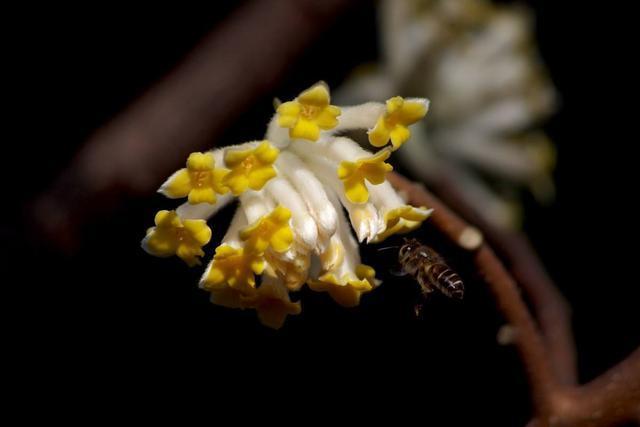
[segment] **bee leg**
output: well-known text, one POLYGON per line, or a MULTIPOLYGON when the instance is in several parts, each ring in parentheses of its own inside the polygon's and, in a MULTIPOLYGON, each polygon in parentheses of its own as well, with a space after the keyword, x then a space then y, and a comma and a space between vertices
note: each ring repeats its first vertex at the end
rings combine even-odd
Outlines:
POLYGON ((414 306, 414 314, 417 319, 421 317, 422 312, 424 305, 423 303, 419 303, 414 306))

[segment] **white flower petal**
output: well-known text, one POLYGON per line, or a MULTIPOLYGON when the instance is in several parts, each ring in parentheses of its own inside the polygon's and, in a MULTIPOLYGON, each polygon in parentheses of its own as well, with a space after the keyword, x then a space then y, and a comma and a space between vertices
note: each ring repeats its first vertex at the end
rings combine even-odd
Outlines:
POLYGON ((377 235, 379 228, 380 221, 376 209, 371 203, 355 204, 349 201, 345 196, 343 183, 338 179, 336 170, 338 165, 333 161, 325 156, 322 144, 313 144, 315 148, 310 148, 309 144, 293 141, 289 148, 303 159, 307 165, 319 179, 339 197, 340 202, 348 211, 350 220, 357 235, 359 241, 369 241, 377 235))
POLYGON ((303 161, 297 156, 290 152, 282 152, 277 161, 278 170, 284 174, 297 190, 305 202, 310 213, 316 220, 319 234, 325 241, 336 232, 337 214, 333 206, 329 201, 323 185, 303 161))
POLYGON ((247 218, 242 209, 237 209, 233 216, 230 224, 222 240, 221 244, 226 244, 230 245, 234 247, 240 247, 242 243, 239 236, 239 231, 243 228, 248 225, 247 218))
POLYGON ((376 102, 368 102, 361 105, 340 107, 341 109, 338 126, 331 130, 331 133, 334 134, 348 130, 359 129, 368 129, 373 128, 381 115, 386 111, 386 107, 384 103, 376 102))
POLYGON ((266 185, 265 189, 270 196, 279 204, 281 204, 289 209, 292 215, 292 223, 294 234, 294 238, 305 247, 309 249, 315 249, 318 241, 318 229, 315 221, 309 212, 305 203, 300 194, 285 177, 279 176, 270 180, 266 185))
POLYGON ((523 139, 516 141, 485 135, 471 134, 467 132, 459 132, 451 134, 443 135, 440 139, 443 143, 442 149, 470 163, 486 172, 496 176, 501 176, 520 183, 527 183, 544 172, 545 165, 539 159, 538 152, 543 150, 542 144, 538 145, 541 150, 536 150, 536 142, 532 137, 527 141, 523 139))
POLYGON ((552 106, 554 97, 553 93, 549 91, 541 91, 536 94, 536 99, 534 100, 525 94, 518 94, 497 101, 491 104, 487 105, 480 111, 469 117, 465 123, 466 129, 473 129, 478 132, 495 134, 502 133, 514 132, 522 130, 537 120, 540 114, 541 109, 548 110, 547 104, 552 106))
POLYGON ((185 202, 176 209, 178 216, 184 219, 203 219, 207 220, 213 216, 219 211, 231 202, 235 198, 230 194, 229 193, 222 195, 217 195, 215 204, 204 203, 192 204, 185 202))
POLYGON ((275 205, 271 199, 266 194, 263 189, 259 191, 245 191, 240 197, 240 208, 243 210, 249 224, 253 223, 269 213, 275 208, 275 205))
POLYGON ((362 158, 371 157, 374 153, 371 152, 364 149, 356 142, 346 137, 335 137, 337 138, 327 139, 318 142, 318 145, 324 149, 325 155, 337 164, 345 160, 352 162, 362 158))
POLYGON ((282 149, 287 147, 289 143, 289 129, 278 125, 278 114, 274 114, 274 115, 269 123, 265 137, 265 139, 269 140, 276 148, 282 149))

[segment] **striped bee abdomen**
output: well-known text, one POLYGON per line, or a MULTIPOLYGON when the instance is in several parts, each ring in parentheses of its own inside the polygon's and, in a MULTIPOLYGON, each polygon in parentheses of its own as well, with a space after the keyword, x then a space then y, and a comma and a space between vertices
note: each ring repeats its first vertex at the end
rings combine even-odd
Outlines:
POLYGON ((464 296, 464 285, 462 280, 459 275, 442 262, 429 265, 423 265, 419 272, 417 278, 420 284, 424 286, 428 284, 434 287, 448 297, 458 299, 462 299, 464 296))
POLYGON ((406 239, 399 252, 399 261, 404 272, 415 277, 426 295, 436 289, 448 297, 458 299, 462 299, 464 295, 464 285, 462 280, 458 274, 449 268, 441 256, 431 248, 422 244, 417 239, 406 239))

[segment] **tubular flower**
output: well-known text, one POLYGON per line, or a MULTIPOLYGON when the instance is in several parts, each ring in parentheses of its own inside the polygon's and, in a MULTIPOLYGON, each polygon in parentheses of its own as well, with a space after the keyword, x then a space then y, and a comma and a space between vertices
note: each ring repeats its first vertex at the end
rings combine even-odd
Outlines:
POLYGON ((224 169, 215 168, 215 160, 212 153, 196 153, 189 154, 186 168, 181 169, 172 175, 161 187, 159 192, 170 198, 179 198, 188 197, 188 202, 192 204, 205 203, 215 204, 216 200, 216 194, 225 194, 230 190, 223 184, 223 180, 229 171, 224 169))
POLYGON ((424 117, 428 110, 428 104, 424 102, 412 100, 405 100, 401 97, 397 96, 386 101, 386 110, 384 114, 380 116, 374 128, 368 132, 369 142, 376 147, 381 147, 387 144, 390 139, 394 150, 398 149, 403 144, 409 139, 411 134, 407 126, 415 123, 424 117))
POLYGON ((288 290, 281 281, 268 274, 264 274, 261 286, 251 295, 244 298, 243 303, 246 307, 255 308, 260 322, 266 326, 276 329, 282 327, 288 315, 298 315, 301 311, 301 306, 300 302, 291 302, 288 290))
MULTIPOLYGON (((282 104, 269 124, 264 141, 254 141, 194 156, 195 162, 206 159, 207 165, 229 171, 217 181, 231 190, 218 196, 212 203, 185 203, 177 208, 170 222, 191 230, 196 223, 206 227, 206 222, 237 196, 240 204, 199 285, 210 293, 213 304, 234 308, 255 310, 260 321, 267 326, 277 328, 282 326, 287 316, 301 312, 300 302, 292 301, 290 294, 306 284, 313 290, 327 293, 339 304, 350 307, 358 304, 362 295, 378 286, 374 270, 361 262, 358 242, 372 242, 416 228, 431 213, 430 209, 408 206, 386 179, 386 173, 393 169, 389 163, 390 148, 372 154, 350 139, 336 135, 345 131, 372 128, 388 108, 382 103, 370 103, 338 109, 329 105, 328 89, 323 85, 315 85, 291 102, 282 104), (300 135, 313 136, 314 143, 307 142, 300 135), (351 234, 354 228, 357 239, 351 234)), ((157 225, 143 243, 150 253, 162 256, 189 253, 176 245, 192 243, 174 232, 162 231, 159 219, 157 225), (171 240, 164 235, 176 237, 171 240)), ((201 245, 210 239, 210 233, 197 233, 197 255, 202 256, 201 245)), ((165 191, 172 185, 164 184, 162 192, 170 197, 176 193, 165 191)), ((183 179, 186 175, 180 171, 173 175, 183 179)))
POLYGON ((231 170, 224 178, 223 183, 230 188, 233 194, 237 196, 245 191, 249 188, 253 190, 258 190, 262 189, 267 181, 276 176, 276 172, 273 165, 279 154, 279 150, 271 145, 268 141, 264 141, 255 148, 232 150, 225 151, 224 162, 231 170))
POLYGON ((278 118, 278 125, 285 128, 289 128, 289 134, 290 138, 298 138, 313 141, 317 141, 320 135, 320 130, 329 130, 335 127, 338 123, 337 117, 340 115, 340 110, 337 106, 330 105, 330 97, 328 89, 325 84, 319 83, 303 92, 293 101, 286 102, 282 104, 277 108, 278 118))
POLYGON ((244 290, 255 287, 255 274, 261 274, 264 270, 265 265, 262 258, 249 253, 245 253, 244 248, 237 248, 227 245, 220 245, 216 250, 212 261, 202 281, 202 287, 206 289, 213 288, 211 289, 222 288, 226 284, 233 288, 240 290, 244 290))
POLYGON ((246 241, 245 247, 249 252, 261 254, 269 247, 279 253, 287 251, 290 247, 293 241, 293 233, 289 224, 291 213, 288 209, 280 205, 267 215, 264 216, 250 226, 246 227, 240 231, 240 236, 241 240, 246 241))
POLYGON ((374 242, 379 242, 394 234, 405 234, 419 227, 424 220, 431 214, 431 210, 405 205, 387 211, 384 216, 385 226, 385 230, 374 239, 374 242))
POLYGON ((388 163, 385 162, 389 157, 391 153, 387 150, 383 150, 367 158, 361 159, 354 162, 346 161, 342 161, 337 171, 339 178, 344 182, 345 194, 349 201, 353 203, 364 203, 368 201, 369 195, 365 180, 375 185, 380 184, 385 181, 386 173, 392 171, 393 167, 388 163))
MULTIPOLYGON (((331 245, 320 256, 320 271, 317 279, 309 279, 308 284, 313 291, 326 292, 339 304, 346 307, 352 307, 358 305, 362 294, 370 291, 380 283, 375 278, 375 271, 370 267, 360 263, 357 242, 350 233, 348 222, 340 211, 336 233, 332 238, 331 245)), ((338 203, 334 199, 332 203, 338 203)))
MULTIPOLYGON (((329 272, 314 280, 309 281, 309 286, 312 290, 320 292, 326 292, 339 304, 345 307, 353 307, 358 305, 362 294, 373 289, 371 282, 366 277, 358 276, 354 273, 350 274, 346 274, 339 278, 329 272)), ((368 271, 371 267, 359 264, 358 269, 368 271)), ((373 273, 375 277, 375 271, 373 273)))
POLYGON ((204 253, 201 247, 208 243, 211 237, 211 229, 207 226, 206 221, 197 219, 193 220, 186 219, 182 220, 178 217, 175 211, 160 210, 155 217, 155 226, 148 229, 146 237, 142 240, 142 247, 150 254, 161 257, 167 257, 176 255, 182 259, 190 266, 199 265, 200 263, 199 257, 204 256, 204 253))
POLYGON ((288 315, 298 315, 301 311, 301 307, 300 302, 292 302, 290 298, 288 290, 281 281, 269 274, 265 274, 259 288, 249 288, 242 291, 227 285, 221 287, 210 289, 212 303, 230 308, 248 309, 252 309, 256 310, 260 322, 266 326, 276 329, 282 327, 288 315))
POLYGON ((291 251, 282 255, 270 251, 265 254, 265 260, 273 269, 276 276, 282 280, 284 284, 289 290, 296 291, 302 287, 308 279, 311 260, 311 253, 303 251, 291 251))

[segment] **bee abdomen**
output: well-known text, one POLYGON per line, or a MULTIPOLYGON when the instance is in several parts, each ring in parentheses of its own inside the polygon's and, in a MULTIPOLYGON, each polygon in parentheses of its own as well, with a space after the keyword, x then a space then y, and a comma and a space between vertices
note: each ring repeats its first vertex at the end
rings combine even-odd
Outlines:
POLYGON ((451 298, 462 299, 464 295, 464 285, 462 280, 458 274, 443 263, 437 263, 430 266, 426 267, 422 273, 428 277, 430 283, 446 296, 451 298))

